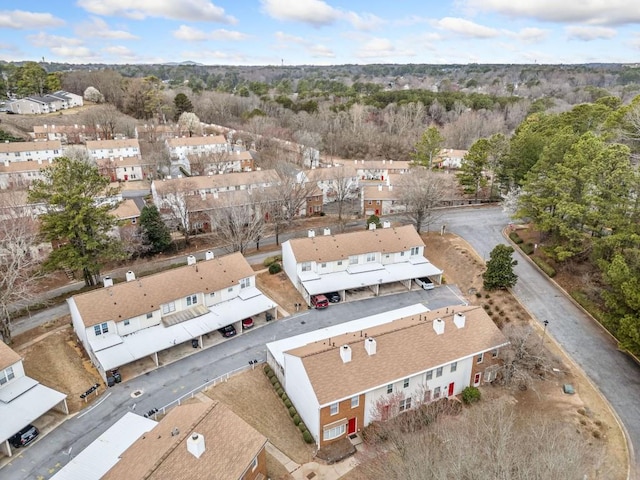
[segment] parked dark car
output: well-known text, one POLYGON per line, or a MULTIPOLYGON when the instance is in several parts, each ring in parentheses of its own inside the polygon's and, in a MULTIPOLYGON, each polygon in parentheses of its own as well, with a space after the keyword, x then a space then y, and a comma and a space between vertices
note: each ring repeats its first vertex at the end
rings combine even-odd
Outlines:
POLYGON ((18 448, 27 446, 31 442, 36 439, 39 434, 39 430, 33 425, 29 424, 17 433, 10 438, 9 441, 13 447, 18 448))
POLYGON ((326 293, 325 295, 330 303, 337 303, 341 301, 341 297, 339 293, 337 292, 329 292, 331 293, 326 293))
POLYGON ((224 337, 231 337, 236 335, 236 330, 234 326, 232 325, 228 325, 224 327, 219 329, 218 328, 219 333, 224 337))
POLYGON ((253 327, 254 326, 254 322, 252 318, 250 317, 243 320, 242 321, 242 328, 245 329, 249 329, 253 327))
POLYGON ((329 306, 329 302, 326 296, 324 295, 312 295, 311 298, 311 306, 314 308, 319 309, 323 309, 328 307, 329 306))

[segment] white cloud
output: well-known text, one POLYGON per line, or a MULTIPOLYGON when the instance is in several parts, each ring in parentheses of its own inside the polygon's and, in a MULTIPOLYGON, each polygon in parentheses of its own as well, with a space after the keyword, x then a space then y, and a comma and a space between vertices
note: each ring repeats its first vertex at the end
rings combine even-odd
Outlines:
POLYGON ((23 11, 19 10, 8 11, 0 11, 0 28, 21 29, 19 30, 30 29, 35 29, 61 26, 65 24, 64 20, 58 18, 49 13, 43 13, 23 11))
POLYGON ((306 44, 309 42, 301 37, 300 37, 284 33, 284 32, 279 31, 274 34, 278 43, 285 44, 289 43, 306 44))
POLYGON ((236 31, 232 31, 224 29, 220 29, 209 32, 204 31, 185 25, 181 25, 178 29, 172 32, 174 37, 181 40, 193 42, 211 40, 222 40, 239 41, 248 39, 250 36, 244 33, 236 31))
POLYGON ((96 60, 97 58, 93 52, 89 48, 81 46, 57 46, 50 48, 51 52, 59 57, 71 62, 78 61, 84 62, 96 60))
POLYGON ((330 48, 320 44, 309 47, 309 52, 313 58, 333 58, 336 56, 333 50, 330 49, 330 48))
POLYGON ((412 26, 418 24, 430 23, 431 19, 430 18, 417 15, 409 15, 409 16, 393 21, 393 26, 412 26))
POLYGON ((408 50, 398 50, 388 38, 372 38, 363 44, 355 53, 356 57, 361 58, 372 58, 395 57, 415 56, 415 52, 408 50))
POLYGON ((128 48, 123 46, 109 46, 102 49, 101 51, 113 56, 129 59, 133 59, 137 58, 137 54, 128 48))
POLYGON ((461 36, 476 38, 493 38, 499 35, 499 31, 495 29, 478 24, 462 18, 452 17, 446 17, 434 22, 434 26, 441 29, 446 30, 461 36))
POLYGON ((566 22, 591 24, 596 25, 616 25, 631 24, 640 22, 640 10, 635 3, 628 0, 602 0, 576 1, 540 0, 463 0, 465 5, 473 10, 495 12, 514 17, 527 17, 545 21, 562 23, 566 22))
POLYGON ((104 16, 122 16, 138 20, 142 20, 148 17, 158 17, 176 20, 205 21, 228 23, 236 23, 236 19, 226 14, 223 8, 217 6, 208 0, 137 0, 133 2, 129 0, 78 0, 78 5, 91 13, 104 16))
POLYGON ((134 40, 140 38, 127 31, 121 30, 111 30, 108 24, 103 19, 96 17, 91 17, 91 21, 80 24, 75 30, 77 34, 84 37, 109 39, 128 40, 134 40))
POLYGON ((317 26, 327 25, 333 23, 340 18, 341 12, 321 0, 261 0, 264 11, 270 16, 279 20, 285 20, 297 21, 317 26))
POLYGON ((43 32, 37 33, 39 34, 29 35, 26 37, 33 46, 40 47, 50 47, 54 46, 67 47, 76 47, 82 45, 84 43, 81 39, 69 37, 65 37, 54 35, 50 35, 43 32))
POLYGON ((587 41, 602 39, 610 39, 617 35, 616 30, 611 28, 594 26, 569 26, 565 28, 569 39, 587 41))
POLYGON ((276 48, 281 49, 288 49, 295 45, 303 47, 306 50, 307 54, 314 58, 333 58, 336 56, 334 51, 325 45, 319 44, 315 44, 309 40, 296 36, 284 33, 284 32, 279 31, 274 34, 277 41, 276 48))
POLYGON ((366 31, 377 28, 384 23, 384 20, 370 13, 364 13, 360 14, 355 12, 342 10, 331 6, 322 0, 261 0, 262 8, 266 14, 276 19, 284 21, 295 21, 309 24, 318 27, 332 24, 340 20, 348 21, 355 29, 366 31))
POLYGON ((522 41, 528 43, 535 43, 540 42, 548 36, 549 32, 548 30, 532 27, 524 28, 515 34, 522 41))

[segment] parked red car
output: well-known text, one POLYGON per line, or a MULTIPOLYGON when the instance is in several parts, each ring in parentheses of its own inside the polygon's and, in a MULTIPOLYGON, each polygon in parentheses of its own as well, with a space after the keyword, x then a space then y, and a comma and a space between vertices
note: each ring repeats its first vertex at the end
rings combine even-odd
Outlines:
POLYGON ((317 309, 323 309, 328 307, 329 306, 329 302, 326 296, 324 295, 312 295, 311 298, 311 306, 317 309))
POLYGON ((252 318, 251 319, 250 317, 243 320, 242 321, 242 326, 243 330, 252 328, 254 326, 254 322, 252 318))

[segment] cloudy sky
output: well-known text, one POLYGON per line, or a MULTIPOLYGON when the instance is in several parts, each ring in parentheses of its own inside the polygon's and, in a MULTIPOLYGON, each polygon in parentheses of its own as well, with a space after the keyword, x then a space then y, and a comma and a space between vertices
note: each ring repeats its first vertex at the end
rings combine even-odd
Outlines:
POLYGON ((9 61, 30 60, 81 63, 150 63, 192 61, 209 64, 265 65, 270 64, 419 63, 546 63, 637 62, 640 57, 640 2, 635 0, 268 0, 4 0, 0 4, 0 59, 9 61))

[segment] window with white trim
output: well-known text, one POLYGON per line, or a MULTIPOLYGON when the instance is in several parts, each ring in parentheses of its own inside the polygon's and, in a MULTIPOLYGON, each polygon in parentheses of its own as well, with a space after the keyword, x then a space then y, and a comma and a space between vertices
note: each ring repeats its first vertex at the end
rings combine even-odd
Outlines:
POLYGON ((479 364, 483 362, 484 358, 484 352, 479 354, 476 360, 476 363, 479 364))
POLYGON ((375 253, 368 253, 366 257, 366 262, 368 263, 375 262, 376 258, 376 257, 375 253))
POLYGON ((342 262, 344 261, 340 260, 338 262, 337 260, 337 265, 340 266, 344 263, 342 262))
POLYGON ((456 372, 457 368, 457 362, 452 362, 450 368, 451 373, 456 372))
POLYGON ((438 377, 442 376, 443 371, 443 367, 438 367, 436 370, 436 377, 438 377))
POLYGON ((426 372, 426 380, 431 380, 433 377, 433 370, 429 370, 431 371, 426 372))
POLYGON ((146 315, 147 320, 148 319, 151 319, 153 317, 153 313, 152 312, 148 312, 146 315))
POLYGON ((410 255, 413 256, 419 255, 420 248, 418 247, 412 247, 410 251, 410 255))
POLYGON ((393 384, 388 384, 387 387, 387 394, 391 394, 393 391, 393 384))
POLYGON ((94 332, 96 336, 100 335, 104 333, 108 333, 108 325, 106 321, 102 323, 94 326, 94 332))
POLYGON ((228 290, 229 293, 233 292, 233 287, 229 287, 228 290))
POLYGON ((339 437, 345 434, 346 430, 346 424, 342 424, 342 425, 328 429, 323 430, 323 438, 325 441, 334 439, 339 437))
POLYGON ((410 383, 410 379, 409 378, 405 378, 403 382, 403 388, 408 388, 410 383))
POLYGON ((494 349, 493 351, 492 349, 492 358, 497 358, 498 356, 498 349, 494 349))
POLYGON ((413 398, 409 397, 408 398, 402 399, 399 404, 399 411, 402 412, 411 408, 412 399, 413 398))
POLYGON ((434 389, 433 398, 436 399, 440 397, 441 390, 441 387, 437 387, 434 389))
POLYGON ((359 259, 358 255, 354 255, 349 257, 349 264, 352 265, 358 264, 359 259))
POLYGON ((240 284, 241 289, 243 289, 251 286, 251 277, 247 277, 243 279, 241 279, 240 284))
POLYGON ((251 466, 251 470, 254 471, 255 471, 258 465, 258 457, 255 457, 252 462, 251 466))
POLYGON ((15 374, 11 365, 0 372, 0 385, 2 385, 15 378, 15 374))
POLYGON ((355 396, 351 398, 351 408, 357 408, 359 405, 359 396, 355 396))
POLYGON ((330 405, 330 415, 334 415, 338 414, 339 410, 339 405, 337 402, 330 405))
POLYGON ((186 297, 187 306, 197 305, 197 295, 194 294, 186 297))
POLYGON ((129 326, 130 324, 130 320, 124 320, 124 326, 129 326))
POLYGON ((304 272, 311 271, 311 262, 303 262, 301 265, 301 271, 304 272))
POLYGON ((162 313, 165 314, 166 314, 176 311, 175 302, 170 302, 166 304, 163 304, 162 307, 162 313))

